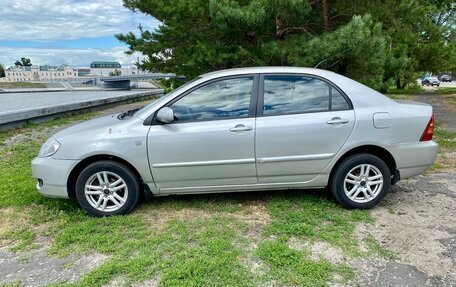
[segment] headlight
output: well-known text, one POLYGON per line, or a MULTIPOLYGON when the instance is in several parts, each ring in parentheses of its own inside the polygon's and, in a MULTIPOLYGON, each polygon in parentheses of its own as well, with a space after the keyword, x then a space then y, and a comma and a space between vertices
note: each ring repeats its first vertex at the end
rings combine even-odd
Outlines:
POLYGON ((41 148, 39 153, 39 157, 43 158, 51 156, 57 152, 60 147, 60 143, 56 140, 54 138, 50 138, 45 142, 41 148))

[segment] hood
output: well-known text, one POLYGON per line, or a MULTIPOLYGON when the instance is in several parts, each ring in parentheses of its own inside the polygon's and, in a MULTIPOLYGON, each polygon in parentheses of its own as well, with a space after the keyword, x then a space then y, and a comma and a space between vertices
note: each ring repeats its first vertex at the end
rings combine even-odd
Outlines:
POLYGON ((106 130, 106 133, 108 133, 110 128, 111 128, 122 121, 117 118, 117 114, 114 115, 106 116, 86 121, 67 128, 63 130, 56 133, 53 137, 58 140, 68 136, 74 135, 76 134, 90 131, 91 132, 98 130, 106 130))

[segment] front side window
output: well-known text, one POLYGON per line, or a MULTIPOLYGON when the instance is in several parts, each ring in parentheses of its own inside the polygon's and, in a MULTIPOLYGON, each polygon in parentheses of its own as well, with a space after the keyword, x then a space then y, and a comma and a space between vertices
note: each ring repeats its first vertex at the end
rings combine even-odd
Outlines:
POLYGON ((232 79, 222 80, 208 84, 193 91, 169 106, 174 110, 175 121, 191 121, 206 120, 247 117, 249 113, 250 100, 252 95, 254 77, 243 77, 232 79))
POLYGON ((282 75, 264 76, 264 92, 263 115, 269 116, 274 115, 292 114, 310 112, 329 111, 330 87, 326 82, 313 78, 304 76, 282 75))

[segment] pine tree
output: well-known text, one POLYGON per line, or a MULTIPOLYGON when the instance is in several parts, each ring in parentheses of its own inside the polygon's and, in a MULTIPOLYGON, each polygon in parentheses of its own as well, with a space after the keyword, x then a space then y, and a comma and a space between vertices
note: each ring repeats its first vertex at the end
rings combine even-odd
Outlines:
POLYGON ((192 78, 202 73, 220 69, 245 66, 286 65, 313 67, 318 64, 320 68, 330 69, 358 80, 372 87, 379 89, 395 83, 400 87, 415 81, 418 73, 425 71, 437 72, 442 69, 453 69, 456 58, 454 40, 454 3, 448 0, 412 0, 408 1, 380 0, 360 1, 338 0, 152 0, 124 0, 125 7, 151 15, 162 23, 153 31, 140 27, 139 37, 132 33, 118 34, 117 38, 129 46, 128 54, 137 51, 147 55, 147 59, 138 64, 143 70, 166 72, 172 72, 192 78))

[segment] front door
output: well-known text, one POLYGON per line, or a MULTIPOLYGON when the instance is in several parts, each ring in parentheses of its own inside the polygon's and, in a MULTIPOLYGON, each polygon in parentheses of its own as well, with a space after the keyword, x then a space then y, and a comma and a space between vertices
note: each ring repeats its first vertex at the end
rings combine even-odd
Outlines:
POLYGON ((174 111, 175 121, 169 124, 162 124, 156 123, 151 126, 148 136, 148 155, 151 169, 155 183, 159 189, 170 193, 189 192, 192 188, 216 186, 251 184, 257 183, 254 148, 255 122, 253 104, 258 80, 256 76, 248 75, 214 80, 200 85, 167 104, 174 111))
POLYGON ((343 93, 324 80, 310 76, 302 75, 266 75, 261 77, 259 102, 256 126, 256 157, 259 183, 308 182, 315 178, 338 152, 348 138, 354 125, 354 112, 348 99, 343 93))

